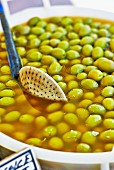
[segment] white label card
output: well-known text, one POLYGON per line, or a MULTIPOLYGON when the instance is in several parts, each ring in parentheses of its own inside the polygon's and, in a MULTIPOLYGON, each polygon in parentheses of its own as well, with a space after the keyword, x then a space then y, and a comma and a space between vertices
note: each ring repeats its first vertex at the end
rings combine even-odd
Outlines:
POLYGON ((41 170, 40 166, 37 161, 37 159, 36 159, 34 154, 31 148, 28 148, 15 154, 10 156, 11 157, 6 158, 2 161, 0 163, 0 170, 41 170))

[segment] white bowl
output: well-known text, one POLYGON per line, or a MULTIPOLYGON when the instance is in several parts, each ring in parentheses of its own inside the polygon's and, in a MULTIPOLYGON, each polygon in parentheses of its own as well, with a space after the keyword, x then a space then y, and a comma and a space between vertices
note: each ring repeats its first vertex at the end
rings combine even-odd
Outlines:
MULTIPOLYGON (((101 153, 71 153, 56 151, 49 150, 36 147, 33 147, 34 153, 35 151, 36 156, 40 163, 43 170, 94 170, 114 170, 114 151, 101 153)), ((87 16, 97 18, 101 18, 105 19, 112 20, 114 19, 114 13, 98 10, 93 9, 81 8, 70 6, 53 6, 55 7, 47 8, 42 8, 44 7, 36 8, 38 7, 30 8, 25 10, 14 14, 10 16, 8 14, 8 16, 10 20, 10 26, 13 26, 17 24, 25 22, 30 18, 36 16, 38 16, 42 18, 46 18, 52 16, 61 16, 65 15, 70 16, 87 16)), ((24 148, 30 146, 28 145, 23 143, 15 140, 2 133, 0 133, 0 145, 11 150, 12 151, 16 152, 24 148)))

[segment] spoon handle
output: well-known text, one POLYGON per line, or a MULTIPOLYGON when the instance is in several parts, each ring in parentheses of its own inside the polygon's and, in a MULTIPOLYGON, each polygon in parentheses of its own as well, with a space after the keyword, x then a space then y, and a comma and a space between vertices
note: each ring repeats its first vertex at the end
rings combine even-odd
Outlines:
POLYGON ((0 17, 2 26, 4 33, 6 44, 8 55, 8 61, 9 63, 12 76, 14 79, 18 80, 19 71, 22 67, 22 65, 20 57, 18 55, 13 39, 12 34, 9 27, 8 22, 5 16, 4 12, 0 12, 0 17))

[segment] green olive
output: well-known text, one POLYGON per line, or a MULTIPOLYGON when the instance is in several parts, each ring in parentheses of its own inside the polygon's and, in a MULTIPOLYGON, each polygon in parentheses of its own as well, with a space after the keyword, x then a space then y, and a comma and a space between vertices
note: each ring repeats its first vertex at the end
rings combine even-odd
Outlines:
POLYGON ((43 33, 39 36, 40 41, 41 40, 42 41, 50 38, 51 37, 51 33, 49 32, 45 32, 43 33))
POLYGON ((107 143, 109 144, 105 144, 105 151, 112 151, 114 144, 112 143, 107 143))
POLYGON ((28 42, 26 38, 24 37, 18 37, 16 40, 17 45, 20 46, 26 46, 28 42))
POLYGON ((15 102, 14 98, 10 97, 3 97, 1 98, 0 99, 0 105, 3 106, 9 106, 14 104, 15 102))
POLYGON ((41 59, 41 63, 45 65, 50 65, 52 63, 57 61, 57 59, 50 55, 43 55, 41 59))
POLYGON ((105 114, 106 110, 104 106, 100 104, 91 104, 88 108, 89 112, 92 114, 98 114, 102 115, 105 114))
POLYGON ((0 59, 7 59, 7 52, 5 51, 0 51, 0 59))
POLYGON ((104 53, 105 57, 109 59, 113 59, 114 55, 113 52, 109 51, 111 50, 106 50, 104 53))
MULTIPOLYGON (((37 35, 33 34, 29 34, 27 37, 28 40, 32 40, 31 39, 37 38, 37 35)), ((21 42, 20 41, 20 43, 21 43, 21 42)))
POLYGON ((108 129, 110 130, 103 131, 100 135, 100 139, 105 142, 113 142, 114 140, 114 130, 108 129))
POLYGON ((84 99, 88 99, 92 100, 95 99, 95 95, 94 92, 85 92, 83 97, 84 99))
POLYGON ((74 30, 76 33, 80 33, 78 32, 82 29, 80 28, 83 28, 84 24, 81 22, 77 23, 74 25, 74 30))
POLYGON ((107 98, 109 97, 105 98, 102 102, 103 106, 108 110, 113 110, 114 108, 114 100, 111 98, 107 98))
POLYGON ((36 26, 31 28, 31 33, 36 35, 40 35, 44 33, 45 30, 43 28, 36 26))
POLYGON ((70 60, 75 59, 80 57, 80 55, 77 51, 71 50, 69 50, 66 54, 68 59, 70 60))
POLYGON ((68 25, 72 23, 72 18, 70 17, 63 17, 61 22, 63 26, 64 26, 68 25))
POLYGON ((55 16, 51 17, 50 16, 49 20, 51 23, 60 24, 62 20, 62 18, 58 16, 57 17, 55 16))
POLYGON ((1 67, 0 70, 2 74, 11 74, 10 69, 11 68, 7 65, 5 65, 1 67))
POLYGON ((87 78, 87 74, 84 72, 79 73, 77 74, 77 78, 78 80, 82 80, 87 78))
POLYGON ((3 108, 0 108, 0 116, 4 115, 6 112, 7 111, 3 108))
POLYGON ((91 152, 91 146, 85 143, 81 143, 79 144, 78 144, 76 148, 77 152, 79 152, 86 153, 91 152))
POLYGON ((79 32, 79 36, 83 37, 84 36, 89 35, 91 31, 91 29, 89 25, 84 25, 84 26, 80 28, 79 32))
POLYGON ((32 53, 30 53, 27 57, 27 59, 30 61, 35 61, 33 62, 40 61, 42 57, 42 54, 40 52, 36 51, 32 53))
POLYGON ((58 84, 64 92, 65 92, 67 88, 67 84, 64 82, 60 81, 59 83, 58 81, 58 84))
POLYGON ((100 60, 98 60, 98 65, 97 65, 99 69, 108 73, 110 73, 114 71, 114 62, 113 61, 106 58, 102 58, 104 59, 100 58, 100 60))
POLYGON ((23 57, 23 55, 24 57, 26 53, 26 49, 23 47, 17 47, 17 51, 19 55, 23 57))
MULTIPOLYGON (((59 39, 54 38, 50 39, 50 42, 49 42, 52 47, 57 47, 57 46, 61 42, 59 39)), ((62 43, 63 44, 63 43, 62 43)), ((61 45, 60 46, 61 46, 61 45)), ((63 45, 62 45, 63 46, 63 45)))
POLYGON ((82 49, 82 46, 78 45, 72 45, 71 47, 70 45, 70 50, 72 50, 76 51, 80 53, 82 49))
POLYGON ((114 26, 112 24, 109 28, 109 31, 112 35, 114 32, 114 26))
POLYGON ((105 97, 112 97, 114 93, 114 88, 111 86, 106 86, 108 87, 104 87, 101 92, 101 94, 105 97))
POLYGON ((99 115, 90 115, 86 120, 86 124, 87 126, 92 128, 97 126, 101 124, 102 120, 102 117, 99 115))
POLYGON ((31 26, 35 26, 37 24, 39 24, 37 23, 41 20, 37 17, 32 17, 34 18, 29 19, 28 24, 31 26))
POLYGON ((100 30, 99 28, 98 35, 101 37, 109 37, 110 35, 109 31, 107 29, 103 28, 101 28, 100 30))
POLYGON ((54 74, 53 79, 57 82, 63 81, 63 77, 59 75, 55 75, 54 74))
POLYGON ((78 45, 80 43, 80 39, 73 39, 69 41, 69 43, 71 46, 78 45))
POLYGON ((114 111, 107 111, 105 114, 105 118, 114 118, 114 111))
POLYGON ((84 70, 87 74, 88 73, 92 70, 96 70, 97 68, 98 67, 91 65, 93 66, 88 66, 84 68, 84 70))
POLYGON ((83 46, 82 49, 82 54, 87 57, 91 56, 91 52, 92 54, 93 49, 92 45, 88 44, 87 44, 83 46))
POLYGON ((48 69, 48 73, 52 75, 59 74, 62 68, 62 67, 58 62, 55 62, 51 63, 51 64, 48 69))
POLYGON ((48 123, 47 119, 43 116, 39 116, 38 117, 37 116, 35 120, 35 124, 39 129, 40 127, 40 129, 45 127, 48 123))
POLYGON ((69 32, 73 31, 73 26, 71 25, 66 25, 66 27, 65 27, 68 33, 69 32))
POLYGON ((20 118, 21 113, 17 111, 12 111, 8 113, 6 115, 5 113, 4 120, 7 122, 13 122, 17 120, 18 120, 19 116, 20 118))
POLYGON ((57 25, 53 23, 49 23, 48 25, 47 23, 46 30, 48 32, 52 32, 56 31, 57 27, 57 25))
POLYGON ((72 66, 71 69, 71 74, 77 74, 83 72, 84 68, 85 67, 81 64, 76 64, 72 66))
POLYGON ((17 32, 22 35, 28 35, 29 34, 31 29, 30 26, 24 25, 20 25, 18 28, 17 32))
POLYGON ((103 57, 103 55, 104 53, 102 48, 98 46, 94 48, 92 52, 92 57, 95 59, 102 57, 103 57))
POLYGON ((100 37, 102 38, 99 38, 96 40, 94 45, 96 46, 94 47, 100 47, 104 49, 105 47, 106 49, 106 45, 107 47, 109 40, 110 42, 109 38, 105 37, 100 37))
POLYGON ((114 75, 108 75, 104 77, 101 81, 101 85, 104 86, 114 86, 114 75))
POLYGON ((70 130, 70 126, 65 122, 60 122, 56 125, 57 131, 60 135, 65 133, 69 131, 70 130))
POLYGON ((77 108, 76 113, 79 118, 79 119, 84 120, 86 120, 87 119, 89 115, 89 111, 87 109, 83 108, 77 108))
POLYGON ((47 23, 46 21, 42 20, 38 22, 37 25, 38 26, 44 28, 46 27, 47 23))
POLYGON ((68 38, 71 39, 78 39, 79 37, 77 33, 73 32, 69 32, 68 34, 68 38))
POLYGON ((80 139, 81 135, 81 132, 73 130, 72 130, 68 132, 66 132, 63 136, 63 140, 68 143, 76 142, 76 141, 80 139))
POLYGON ((61 111, 55 111, 57 112, 53 112, 49 114, 47 118, 48 118, 49 122, 54 123, 61 121, 64 115, 65 114, 61 111))
POLYGON ((63 40, 64 38, 64 33, 59 31, 57 31, 53 33, 51 37, 51 38, 56 39, 63 40))
POLYGON ((88 74, 88 78, 90 78, 96 81, 100 81, 103 77, 103 73, 99 70, 91 70, 88 74))
POLYGON ((95 80, 91 79, 85 79, 81 81, 81 86, 85 89, 86 89, 90 90, 95 89, 99 86, 97 82, 95 80))
POLYGON ((43 131, 43 135, 46 137, 51 137, 56 135, 57 131, 57 129, 53 126, 49 126, 45 127, 43 131))
POLYGON ((62 40, 64 41, 60 41, 58 45, 58 48, 60 48, 64 50, 68 50, 69 46, 69 45, 68 41, 62 40))
POLYGON ((35 38, 34 38, 30 40, 28 46, 30 48, 35 48, 39 46, 41 41, 39 40, 41 39, 35 38))
POLYGON ((15 96, 15 92, 13 90, 7 89, 3 89, 5 90, 1 90, 0 93, 0 97, 14 97, 15 96))
POLYGON ((26 114, 24 114, 20 116, 19 120, 21 123, 28 124, 32 123, 34 120, 34 116, 32 115, 26 114))
POLYGON ((89 17, 88 17, 84 19, 84 23, 86 24, 90 24, 89 25, 93 23, 93 18, 89 17))
POLYGON ((51 46, 47 45, 42 45, 40 48, 40 52, 47 55, 51 53, 53 49, 51 46))
POLYGON ((112 52, 114 52, 114 38, 110 40, 110 47, 112 52))
POLYGON ((92 100, 87 99, 83 99, 85 100, 80 101, 78 105, 79 107, 84 108, 88 108, 90 104, 91 105, 92 104, 92 100))
MULTIPOLYGON (((81 64, 81 60, 79 59, 73 59, 71 60, 67 63, 71 66, 78 64, 81 64)), ((80 67, 80 65, 76 66, 79 67, 80 67)), ((84 67, 85 67, 85 66, 84 65, 84 67)), ((74 68, 75 68, 75 67, 74 66, 74 68)))
POLYGON ((87 57, 82 59, 82 64, 88 66, 88 65, 92 65, 93 63, 93 59, 91 57, 87 57))
POLYGON ((4 133, 10 133, 14 132, 15 129, 14 125, 13 125, 9 123, 0 123, 0 131, 4 133))
POLYGON ((38 138, 30 138, 26 140, 26 142, 27 144, 40 147, 42 145, 42 141, 38 138))
POLYGON ((108 129, 114 129, 114 119, 110 118, 108 118, 103 121, 103 125, 108 129))
POLYGON ((4 89, 5 88, 5 84, 1 82, 0 83, 0 91, 4 89))
POLYGON ((68 92, 68 98, 71 100, 79 100, 83 95, 83 90, 78 88, 75 88, 71 90, 68 92))
POLYGON ((43 45, 49 45, 50 41, 51 40, 45 39, 47 40, 42 41, 40 45, 42 46, 43 45))
POLYGON ((51 53, 55 58, 60 59, 64 59, 66 54, 64 50, 60 48, 56 47, 58 48, 54 48, 51 53))
POLYGON ((52 137, 49 141, 49 147, 54 150, 62 150, 64 146, 64 144, 62 140, 58 137, 52 137))
POLYGON ((78 123, 78 117, 73 113, 67 113, 66 115, 65 113, 64 119, 68 124, 76 126, 78 123))
POLYGON ((81 140, 82 142, 87 144, 94 145, 97 139, 96 135, 93 135, 95 134, 91 131, 86 131, 88 132, 85 132, 82 136, 81 140))
POLYGON ((86 36, 82 38, 80 42, 80 46, 81 44, 82 46, 88 44, 93 44, 94 40, 93 38, 89 36, 86 36))
POLYGON ((78 82, 74 80, 72 80, 68 82, 68 90, 70 90, 78 87, 78 82))
POLYGON ((38 69, 41 65, 41 63, 39 62, 34 62, 36 61, 32 62, 28 62, 27 65, 28 66, 38 67, 38 69))
POLYGON ((63 111, 67 113, 70 112, 75 112, 76 108, 76 105, 72 103, 68 102, 70 103, 66 103, 63 107, 63 111))
POLYGON ((24 67, 28 62, 28 59, 27 58, 22 58, 21 60, 24 67))
POLYGON ((55 102, 51 104, 46 107, 46 111, 49 112, 54 112, 60 109, 61 108, 61 104, 56 102, 55 102))

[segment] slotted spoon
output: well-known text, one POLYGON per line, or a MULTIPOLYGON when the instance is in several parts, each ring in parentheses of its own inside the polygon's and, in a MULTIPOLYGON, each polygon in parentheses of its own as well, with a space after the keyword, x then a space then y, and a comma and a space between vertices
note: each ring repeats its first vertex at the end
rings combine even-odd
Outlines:
POLYGON ((21 59, 20 58, 17 53, 15 45, 13 39, 12 34, 9 27, 8 22, 3 11, 1 11, 0 14, 1 22, 3 29, 6 42, 6 45, 8 53, 8 59, 12 76, 18 83, 22 88, 22 89, 31 94, 35 96, 47 99, 61 101, 67 101, 67 99, 64 93, 60 87, 53 78, 39 69, 35 68, 36 67, 26 66, 22 67, 21 59))

